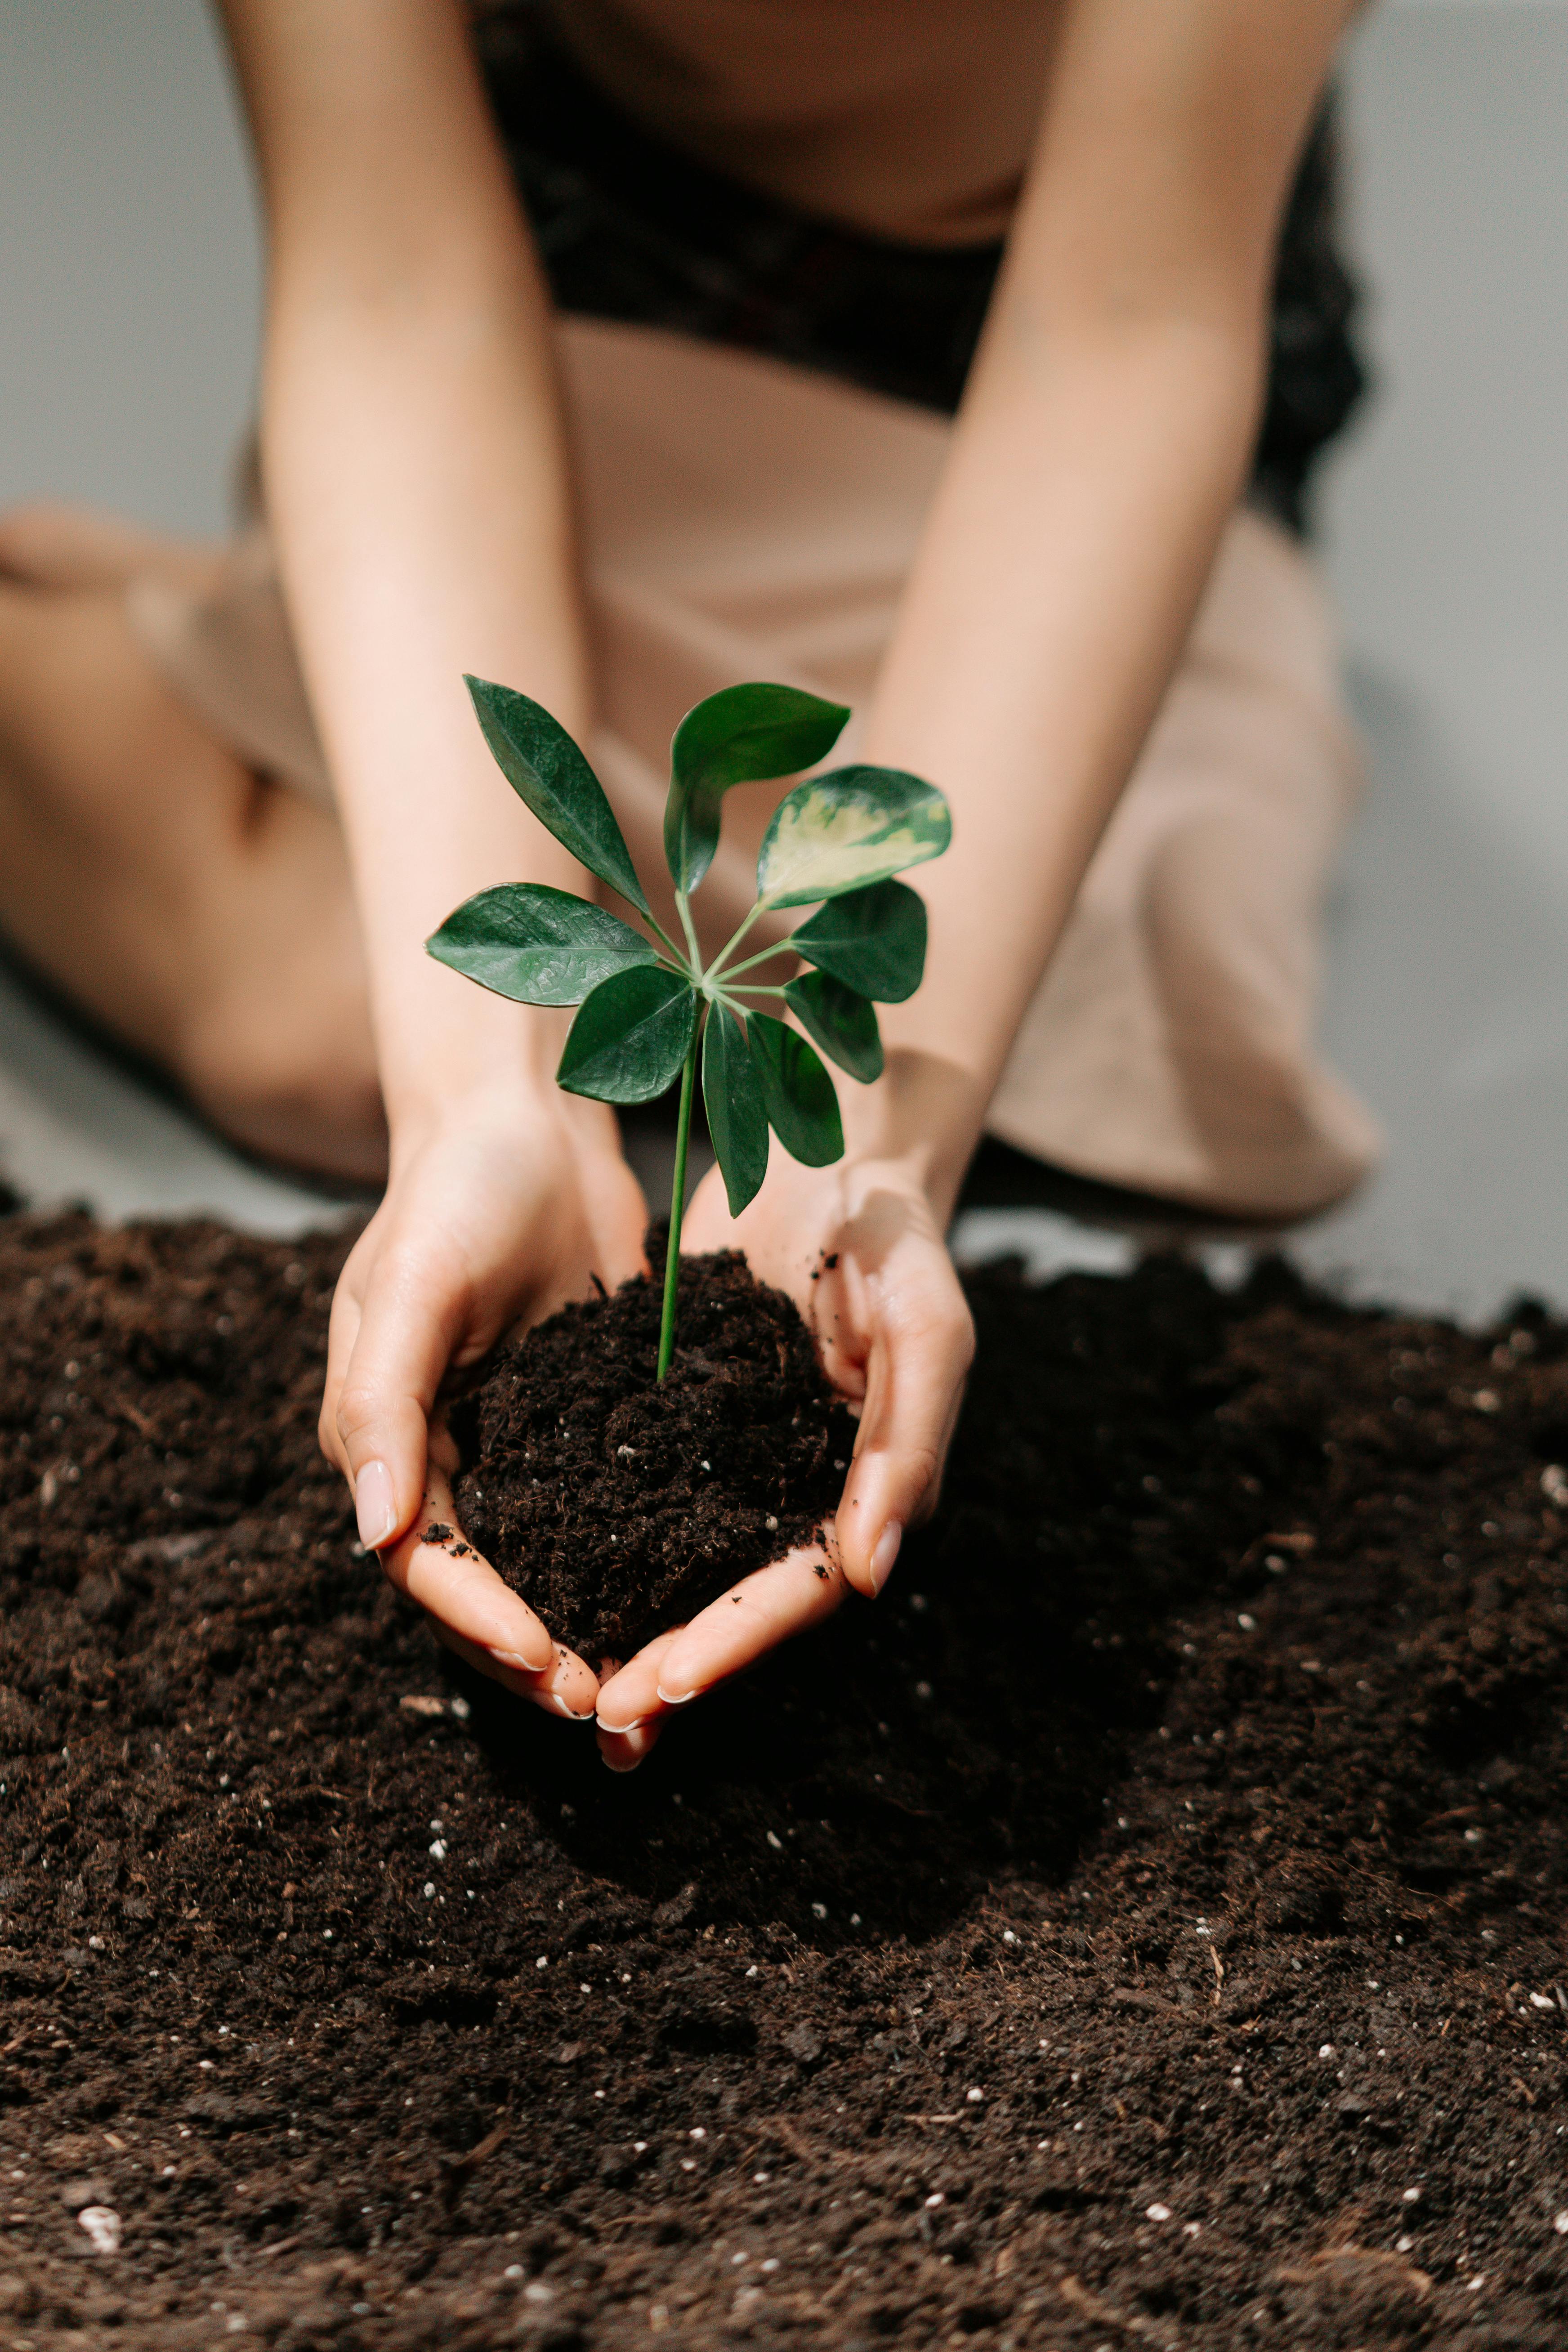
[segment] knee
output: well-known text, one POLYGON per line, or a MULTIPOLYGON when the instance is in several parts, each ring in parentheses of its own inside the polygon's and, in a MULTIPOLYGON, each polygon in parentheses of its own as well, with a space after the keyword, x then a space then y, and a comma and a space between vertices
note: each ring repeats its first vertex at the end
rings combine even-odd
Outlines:
POLYGON ((0 577, 32 586, 77 585, 74 552, 79 535, 72 509, 59 502, 35 499, 0 510, 0 577))
POLYGON ((185 1082, 202 1112, 228 1138, 268 1160, 340 1181, 374 1185, 384 1180, 387 1151, 385 1123, 364 991, 352 984, 336 988, 286 986, 259 994, 241 991, 211 1003, 193 1024, 184 1059, 185 1082))

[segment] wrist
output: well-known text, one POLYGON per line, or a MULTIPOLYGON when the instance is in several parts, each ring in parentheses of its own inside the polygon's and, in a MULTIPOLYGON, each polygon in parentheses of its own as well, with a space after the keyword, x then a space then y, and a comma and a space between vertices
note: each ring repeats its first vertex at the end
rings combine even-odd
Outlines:
POLYGON ((919 1192, 930 1203, 941 1225, 948 1223, 967 1167, 980 1136, 986 1105, 971 1074, 953 1063, 916 1050, 890 1050, 882 1076, 868 1087, 851 1087, 841 1088, 847 1163, 858 1171, 883 1171, 902 1185, 919 1192))
POLYGON ((570 1012, 522 1006, 473 991, 473 1003, 443 1008, 442 1019, 405 1027, 382 1054, 384 1100, 394 1152, 458 1119, 534 1128, 560 1120, 564 1100, 553 1076, 572 1016, 570 1012))

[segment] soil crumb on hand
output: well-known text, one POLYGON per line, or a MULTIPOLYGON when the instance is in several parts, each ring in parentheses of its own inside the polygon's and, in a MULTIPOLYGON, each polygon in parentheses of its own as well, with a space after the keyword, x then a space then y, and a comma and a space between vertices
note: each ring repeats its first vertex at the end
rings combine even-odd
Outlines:
POLYGON ((856 1425, 824 1378, 811 1335, 789 1297, 757 1282, 737 1251, 682 1259, 676 1359, 664 1383, 655 1381, 662 1284, 645 1276, 559 1313, 500 1352, 482 1386, 456 1408, 452 1422, 465 1463, 455 1493, 465 1532, 557 1637, 594 1664, 607 1656, 626 1660, 656 1634, 688 1620, 741 1577, 814 1538, 840 1497, 856 1425))

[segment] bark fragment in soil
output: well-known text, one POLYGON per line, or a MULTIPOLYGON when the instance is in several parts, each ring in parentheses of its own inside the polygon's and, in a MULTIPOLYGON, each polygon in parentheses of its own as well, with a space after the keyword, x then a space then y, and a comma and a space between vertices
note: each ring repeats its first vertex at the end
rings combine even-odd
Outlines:
POLYGON ((664 1383, 655 1382, 662 1285, 645 1277, 559 1313, 500 1353, 481 1388, 459 1404, 453 1422, 466 1466, 455 1490, 466 1532, 559 1639, 591 1661, 627 1658, 656 1634, 686 1621, 742 1575, 815 1538, 841 1493, 856 1425, 824 1381, 812 1339, 790 1298, 755 1282, 739 1252, 685 1258, 680 1271, 677 1357, 664 1383))
POLYGON ((267 1245, 208 1226, 102 1232, 79 1219, 18 1218, 0 1240, 0 2347, 426 2347, 943 2344, 1068 2347, 1549 2347, 1568 2326, 1563 1780, 1568 1745, 1568 1365, 1563 1328, 1523 1309, 1487 1336, 1330 1307, 1268 1269, 1230 1299, 1178 1265, 1030 1292, 995 1275, 973 1285, 982 1349, 943 1512, 884 1594, 684 1718, 630 1780, 604 1773, 586 1738, 460 1680, 364 1560, 312 1431, 336 1243, 267 1245))

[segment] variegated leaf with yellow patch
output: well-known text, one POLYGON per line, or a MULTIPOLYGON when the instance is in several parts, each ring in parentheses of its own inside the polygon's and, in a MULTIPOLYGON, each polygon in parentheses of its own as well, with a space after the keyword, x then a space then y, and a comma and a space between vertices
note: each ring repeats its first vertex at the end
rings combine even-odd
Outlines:
POLYGON ((758 857, 758 893, 769 907, 785 907, 828 899, 884 879, 943 853, 951 840, 951 816, 944 798, 934 786, 905 772, 858 763, 798 784, 778 805, 765 833, 758 857))

